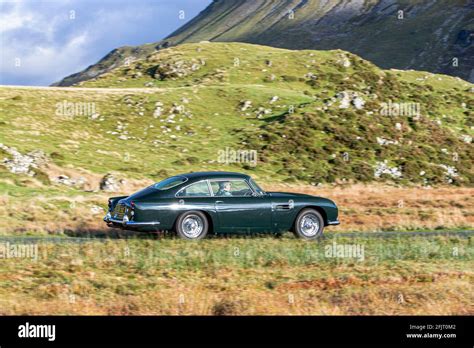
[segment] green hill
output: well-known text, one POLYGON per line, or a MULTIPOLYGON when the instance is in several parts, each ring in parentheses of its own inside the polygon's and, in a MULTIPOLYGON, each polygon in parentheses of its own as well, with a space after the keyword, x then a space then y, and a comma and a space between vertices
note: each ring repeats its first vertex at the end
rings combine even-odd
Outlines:
MULTIPOLYGON (((59 89, 0 88, 1 107, 0 126, 1 142, 9 148, 16 148, 22 155, 38 149, 44 153, 46 162, 57 167, 54 173, 75 169, 84 171, 91 175, 102 175, 114 171, 128 178, 156 180, 175 173, 197 170, 233 170, 247 172, 265 180, 310 183, 353 181, 392 181, 406 183, 471 185, 474 181, 472 139, 474 122, 472 85, 457 78, 412 71, 382 70, 355 55, 342 51, 294 51, 240 43, 200 43, 182 45, 159 51, 80 84, 82 88, 59 89), (257 166, 250 163, 220 163, 220 151, 256 151, 258 156, 257 166), (397 115, 395 105, 411 115, 397 115), (68 113, 67 103, 80 110, 68 113), (391 114, 384 111, 384 104, 391 106, 391 114)), ((42 175, 40 166, 33 171, 38 179, 54 181, 52 175, 42 175)), ((13 155, 4 149, 4 156, 11 159, 13 155)), ((8 168, 0 166, 6 176, 8 168)), ((19 175, 8 173, 15 178, 19 175)))
POLYGON ((163 40, 154 43, 131 47, 131 46, 116 48, 97 63, 90 66, 83 71, 69 76, 56 84, 63 86, 68 86, 91 79, 118 66, 125 64, 127 60, 143 58, 161 49, 186 43, 195 43, 205 40, 216 42, 242 42, 291 49, 315 49, 319 50, 342 49, 358 55, 383 68, 413 69, 453 75, 474 82, 474 29, 473 22, 474 6, 471 0, 357 0, 278 0, 215 0, 197 16, 163 40))

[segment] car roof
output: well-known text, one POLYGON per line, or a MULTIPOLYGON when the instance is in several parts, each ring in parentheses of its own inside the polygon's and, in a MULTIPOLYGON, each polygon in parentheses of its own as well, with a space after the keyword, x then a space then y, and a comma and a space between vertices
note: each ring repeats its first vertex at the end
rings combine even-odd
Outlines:
POLYGON ((189 179, 197 180, 202 179, 210 179, 229 178, 233 178, 248 179, 249 177, 248 175, 234 172, 214 171, 215 172, 210 171, 208 172, 195 172, 183 174, 182 174, 178 176, 183 176, 189 179))

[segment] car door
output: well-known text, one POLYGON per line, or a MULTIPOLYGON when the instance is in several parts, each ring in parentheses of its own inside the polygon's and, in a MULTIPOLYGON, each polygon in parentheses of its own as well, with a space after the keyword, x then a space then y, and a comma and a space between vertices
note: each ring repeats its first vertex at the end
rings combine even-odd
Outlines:
POLYGON ((262 195, 256 195, 245 179, 218 179, 210 181, 215 201, 215 205, 219 223, 219 230, 225 232, 264 232, 271 231, 271 202, 262 195), (230 190, 222 189, 230 182, 230 190))
POLYGON ((174 206, 173 211, 180 213, 186 211, 195 210, 199 210, 203 211, 207 213, 211 216, 213 224, 216 218, 215 207, 215 201, 213 197, 207 180, 202 180, 191 184, 185 187, 176 193, 176 197, 174 203, 173 201, 174 206))

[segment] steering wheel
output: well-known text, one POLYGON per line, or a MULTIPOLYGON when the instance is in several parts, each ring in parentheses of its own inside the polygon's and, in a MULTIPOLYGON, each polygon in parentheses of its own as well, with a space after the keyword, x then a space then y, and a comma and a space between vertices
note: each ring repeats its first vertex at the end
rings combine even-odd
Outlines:
POLYGON ((250 190, 249 190, 243 195, 246 196, 253 196, 253 192, 250 190))

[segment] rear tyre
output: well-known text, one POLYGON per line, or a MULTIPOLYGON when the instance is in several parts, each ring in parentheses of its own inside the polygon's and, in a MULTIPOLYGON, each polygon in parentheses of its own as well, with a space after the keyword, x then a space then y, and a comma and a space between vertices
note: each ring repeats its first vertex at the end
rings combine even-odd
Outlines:
POLYGON ((203 238, 207 235, 209 227, 209 223, 204 213, 197 211, 190 211, 181 214, 178 218, 176 222, 176 231, 178 236, 183 239, 190 240, 198 240, 203 238))
POLYGON ((324 228, 324 220, 319 212, 315 210, 310 208, 306 208, 301 211, 298 215, 295 221, 294 232, 296 236, 302 239, 307 240, 315 240, 322 236, 324 228))

